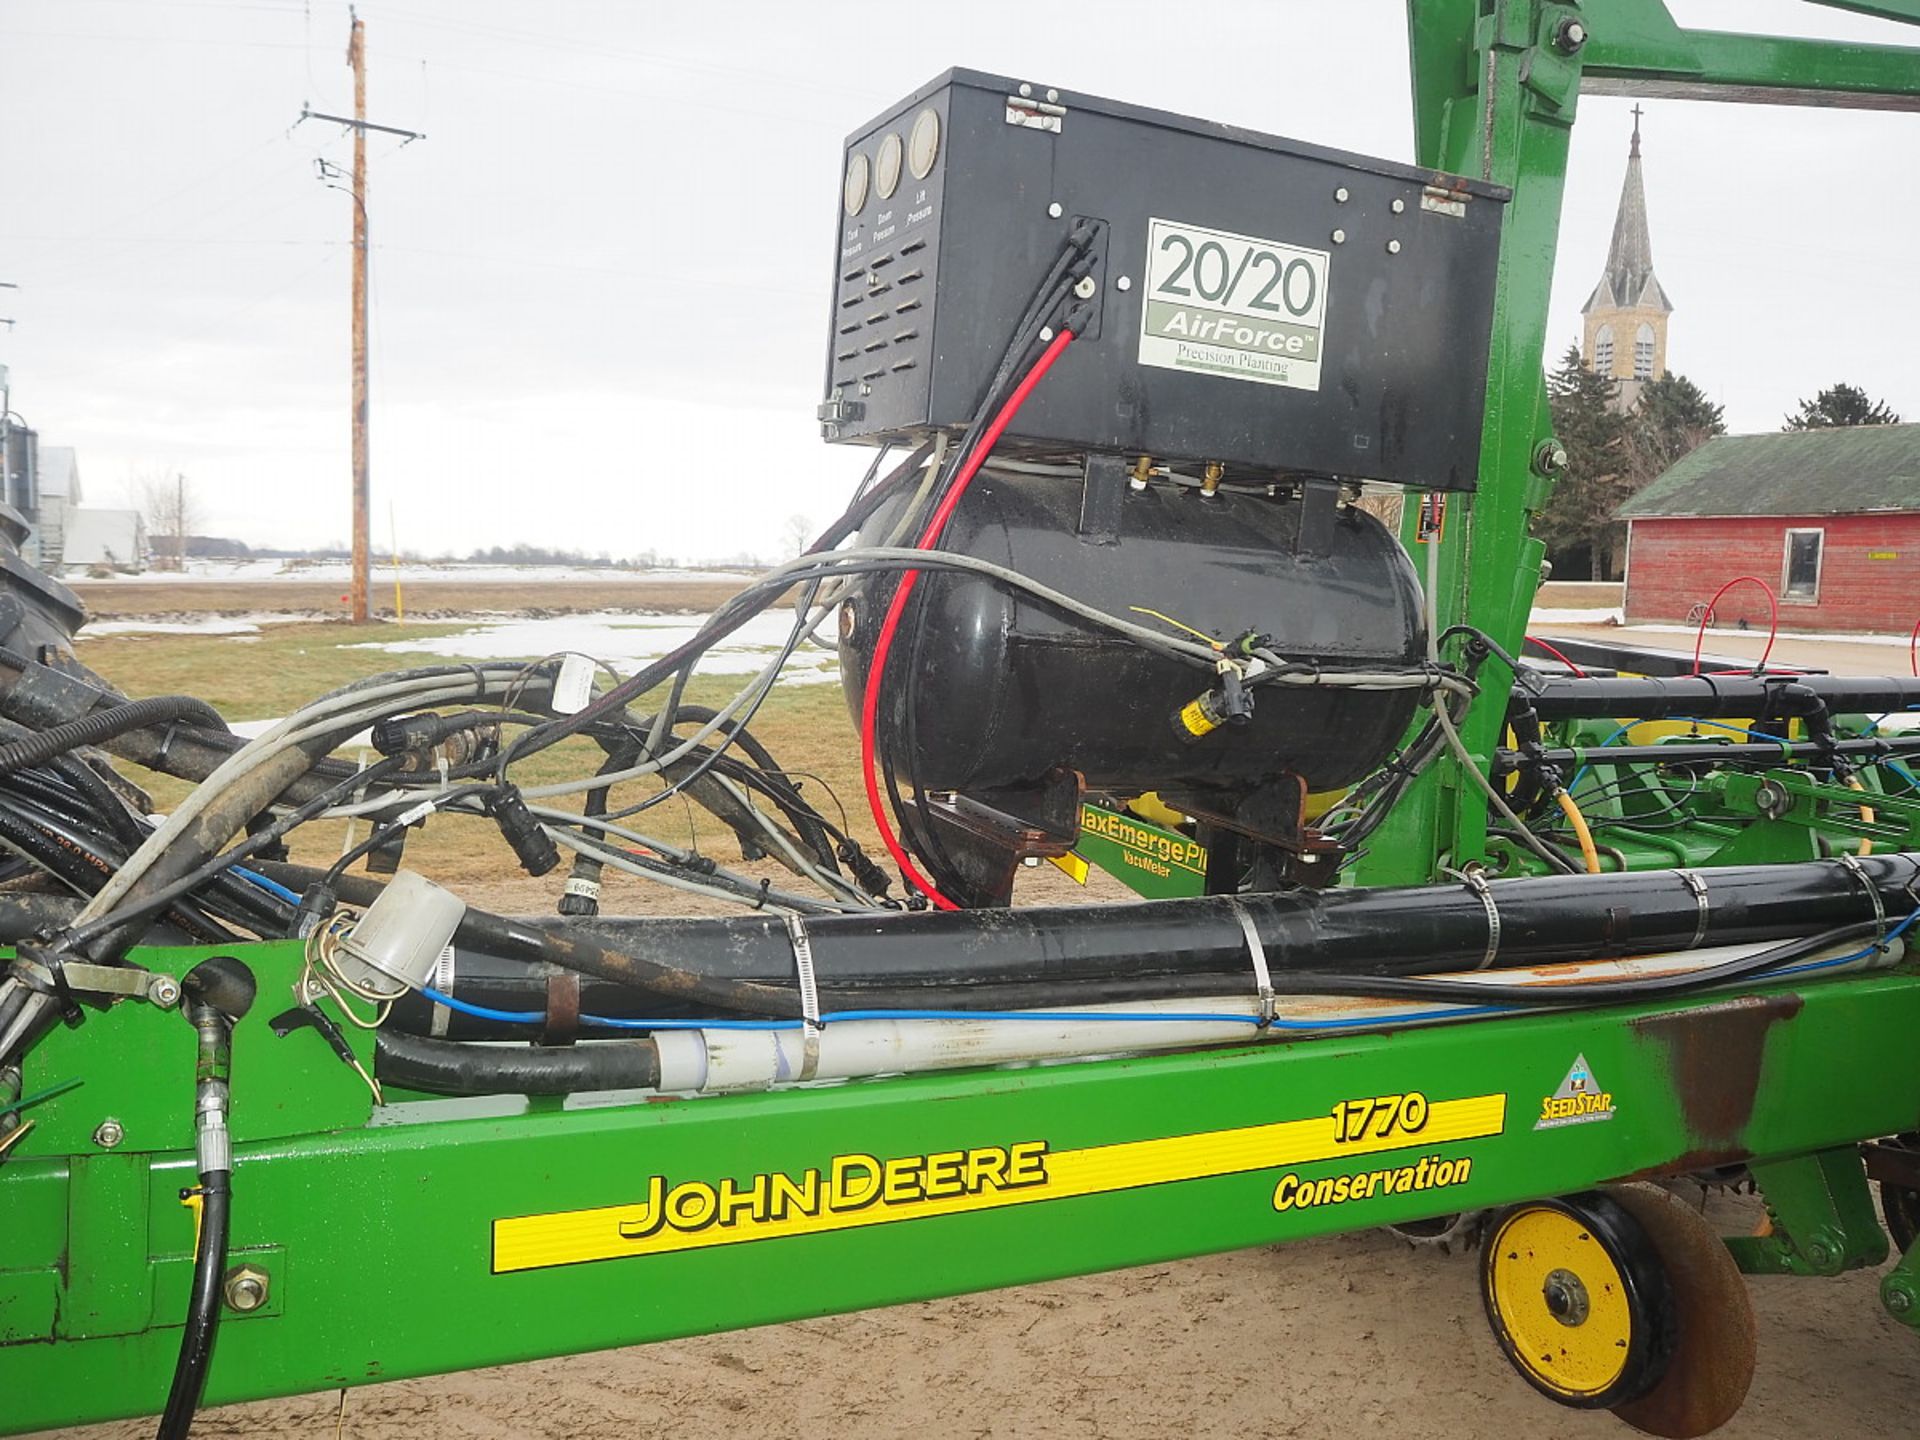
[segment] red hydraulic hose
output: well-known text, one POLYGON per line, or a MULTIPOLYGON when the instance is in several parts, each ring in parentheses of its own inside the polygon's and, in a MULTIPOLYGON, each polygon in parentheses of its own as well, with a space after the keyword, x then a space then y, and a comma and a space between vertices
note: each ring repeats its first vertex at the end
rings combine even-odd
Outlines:
MULTIPOLYGON (((861 723, 862 769, 867 799, 883 843, 909 883, 922 892, 940 910, 958 910, 958 904, 946 896, 916 866, 893 829, 880 793, 877 759, 877 724, 881 687, 890 650, 904 610, 921 572, 911 569, 903 572, 879 631, 867 672, 861 723)), ((959 469, 954 480, 917 541, 915 548, 930 549, 936 544, 961 497, 1035 387, 1075 337, 1073 331, 1063 328, 1046 348, 997 413, 959 469)))
POLYGON ((1583 679, 1587 677, 1583 669, 1554 645, 1538 637, 1530 635, 1524 637, 1526 643, 1534 646, 1543 651, 1549 656, 1567 666, 1574 676, 1583 679))
POLYGON ((1711 622, 1716 604, 1730 589, 1742 584, 1752 584, 1760 587, 1768 599, 1770 610, 1770 629, 1767 643, 1754 668, 1756 673, 1764 671, 1778 633, 1779 614, 1777 601, 1773 589, 1762 580, 1752 575, 1741 575, 1724 584, 1715 594, 1704 611, 1698 630, 1691 674, 1696 676, 1701 673, 1701 657, 1706 629, 1711 622))

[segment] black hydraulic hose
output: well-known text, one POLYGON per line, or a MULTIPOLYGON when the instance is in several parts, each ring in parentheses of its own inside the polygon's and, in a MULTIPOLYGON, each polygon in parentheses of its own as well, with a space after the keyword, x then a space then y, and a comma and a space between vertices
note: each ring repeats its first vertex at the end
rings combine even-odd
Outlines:
POLYGON ((156 1434, 156 1440, 183 1440, 188 1434, 203 1391, 220 1313, 221 1289, 229 1246, 232 1196, 229 1173, 223 1171, 204 1174, 200 1178, 201 1210, 190 1301, 180 1349, 166 1406, 156 1434))
POLYGON ((586 1091, 655 1088, 660 1080, 658 1052, 650 1040, 628 1040, 550 1048, 474 1045, 403 1034, 384 1029, 375 1038, 375 1074, 384 1085, 446 1095, 518 1094, 527 1095, 561 1095, 586 1091))
POLYGON ((1493 772, 1496 777, 1545 763, 1567 770, 1585 764, 1651 763, 1659 765, 1748 763, 1753 764, 1777 764, 1790 760, 1818 760, 1835 756, 1873 761, 1885 757, 1899 758, 1920 755, 1920 736, 1893 736, 1838 740, 1826 745, 1813 741, 1754 742, 1707 740, 1650 744, 1546 748, 1533 752, 1501 749, 1495 752, 1493 772))
POLYGON ((111 784, 83 759, 68 754, 51 761, 51 768, 71 785, 79 798, 131 851, 145 839, 145 828, 111 784))
POLYGON ((233 1152, 229 1128, 232 1028, 250 1009, 257 991, 252 971, 231 956, 214 956, 198 964, 181 979, 185 1014, 196 1033, 194 1104, 195 1156, 201 1204, 191 1295, 175 1371, 156 1440, 185 1440, 201 1400, 221 1312, 221 1293, 230 1235, 233 1152))
MULTIPOLYGON (((560 907, 561 914, 597 914, 604 864, 584 851, 575 853, 560 907)), ((638 741, 629 740, 624 743, 617 741, 607 743, 607 759, 597 774, 604 775, 622 772, 638 763, 640 750, 638 741)), ((587 818, 604 818, 607 814, 611 785, 601 785, 587 792, 582 811, 587 818)), ((606 833, 588 828, 586 832, 605 841, 606 833)))
POLYGON ((226 721, 206 703, 192 696, 176 695, 142 699, 92 713, 21 740, 0 745, 0 775, 38 765, 79 747, 98 744, 133 731, 180 721, 215 730, 226 728, 226 721))
MULTIPOLYGON (((1608 978, 1561 985, 1496 984, 1435 977, 1380 977, 1307 973, 1289 974, 1284 985, 1287 994, 1502 1007, 1593 1008, 1703 992, 1745 980, 1763 981, 1774 971, 1854 941, 1876 941, 1885 928, 1876 921, 1845 926, 1771 946, 1760 952, 1699 969, 1653 976, 1608 978)), ((546 1094, 658 1085, 658 1053, 644 1041, 613 1042, 552 1050, 463 1045, 457 1041, 425 1040, 390 1024, 378 1037, 376 1055, 381 1080, 421 1090, 450 1094, 509 1093, 546 1094)), ((1217 981, 1210 990, 1194 983, 1203 977, 1175 977, 1187 982, 1155 998, 1228 993, 1217 981)), ((1066 1005, 1070 1000, 1035 999, 1030 1008, 1066 1005)))
MULTIPOLYGON (((1485 896, 1466 885, 1268 894, 1102 906, 825 916, 807 920, 807 932, 819 987, 837 1000, 867 1004, 910 994, 918 1004, 975 1009, 993 986, 1053 986, 1052 994, 1083 1002, 1100 998, 1108 987, 1152 977, 1250 975, 1243 915, 1252 922, 1278 983, 1300 974, 1355 977, 1406 976, 1479 967, 1489 962, 1490 902, 1500 917, 1490 968, 1782 940, 1914 909, 1920 855, 1896 852, 1856 860, 1523 879, 1492 882, 1485 896)), ((792 936, 779 917, 602 917, 590 922, 508 919, 469 909, 456 938, 457 952, 552 964, 646 991, 646 1012, 662 1017, 735 1012, 787 1018, 797 1014, 792 936)), ((369 903, 381 886, 347 876, 341 894, 351 904, 369 903)), ((318 873, 276 864, 263 870, 300 888, 318 873)), ((622 1013, 611 1004, 593 1013, 622 1013)))
POLYGON ((1759 721, 1806 718, 1817 714, 1820 707, 1831 714, 1877 714, 1920 706, 1920 677, 1863 677, 1820 675, 1757 677, 1737 675, 1641 678, 1549 676, 1535 680, 1535 688, 1516 693, 1515 702, 1528 704, 1543 722, 1587 718, 1633 719, 1746 717, 1759 721))

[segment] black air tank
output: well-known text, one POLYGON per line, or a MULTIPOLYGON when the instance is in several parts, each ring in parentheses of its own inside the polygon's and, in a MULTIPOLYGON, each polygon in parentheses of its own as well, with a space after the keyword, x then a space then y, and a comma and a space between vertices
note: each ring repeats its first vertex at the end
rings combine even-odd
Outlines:
MULTIPOLYGON (((1251 722, 1186 743, 1173 728, 1177 712, 1213 683, 1209 671, 1154 654, 981 578, 931 570, 923 574, 889 656, 880 721, 882 746, 905 781, 930 789, 979 791, 1027 785, 1061 765, 1081 773, 1090 788, 1127 792, 1178 786, 1239 789, 1292 771, 1317 791, 1353 783, 1379 764, 1406 731, 1417 704, 1415 692, 1260 686, 1251 722)), ((1321 495, 1315 500, 1156 485, 1123 493, 1117 536, 1100 542, 1079 534, 1083 488, 1076 479, 989 473, 977 479, 948 525, 942 547, 1005 565, 1112 614, 1180 633, 1143 610, 1153 610, 1220 640, 1258 629, 1289 660, 1399 669, 1420 663, 1425 643, 1417 578, 1398 540, 1374 516, 1321 495)), ((894 582, 874 579, 841 618, 841 660, 848 699, 857 721, 869 654, 894 582)), ((863 544, 882 543, 895 517, 883 508, 860 537, 863 544)))

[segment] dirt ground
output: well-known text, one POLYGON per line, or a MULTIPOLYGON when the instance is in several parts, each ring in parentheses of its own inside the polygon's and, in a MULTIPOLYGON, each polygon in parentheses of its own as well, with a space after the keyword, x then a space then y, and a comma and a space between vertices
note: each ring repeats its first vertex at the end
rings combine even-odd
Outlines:
MULTIPOLYGON (((370 1440, 598 1440, 625 1434, 671 1433, 678 1440, 738 1440, 742 1435, 817 1434, 840 1440, 971 1437, 1071 1440, 1268 1436, 1336 1440, 1367 1434, 1417 1440, 1511 1437, 1568 1440, 1631 1434, 1609 1415, 1568 1412, 1530 1391, 1493 1347, 1476 1292, 1477 1257, 1411 1250, 1385 1234, 1368 1233, 755 1330, 375 1387, 335 1394, 209 1410, 194 1427, 196 1436, 333 1436, 370 1440)), ((1759 1318, 1759 1371, 1743 1412, 1718 1434, 1728 1440, 1910 1440, 1920 1379, 1920 1343, 1881 1312, 1870 1272, 1832 1280, 1763 1279, 1749 1282, 1759 1318)), ((131 1440, 151 1434, 151 1421, 54 1432, 66 1440, 131 1440)), ((1754 1202, 1727 1199, 1714 1203, 1714 1219, 1729 1231, 1752 1226, 1754 1202)))
MULTIPOLYGON (((345 1436, 360 1439, 561 1440, 670 1430, 677 1440, 728 1440, 777 1433, 817 1433, 843 1440, 968 1437, 1123 1440, 1127 1437, 1274 1435, 1312 1440, 1364 1433, 1418 1440, 1513 1436, 1549 1440, 1628 1434, 1611 1416, 1566 1411, 1537 1396, 1509 1368, 1488 1335, 1476 1289, 1477 1255, 1441 1255, 1371 1232, 839 1317, 362 1389, 333 1394, 210 1410, 195 1426, 196 1436, 345 1436)), ((1920 1343, 1879 1308, 1875 1272, 1823 1281, 1767 1278, 1748 1282, 1759 1319, 1759 1371, 1744 1411, 1720 1433, 1727 1440, 1796 1440, 1813 1435, 1909 1440, 1920 1382, 1920 1343)), ((1780 643, 1775 658, 1857 673, 1906 670, 1906 655, 1886 646, 1780 643)), ((547 908, 547 886, 520 879, 473 898, 503 908, 547 908)), ((1726 1234, 1752 1229, 1759 1207, 1748 1197, 1715 1196, 1708 1212, 1726 1234)), ((151 1434, 151 1421, 56 1431, 65 1440, 119 1440, 151 1434)), ((1066 899, 1071 882, 1043 867, 1022 886, 1031 900, 1066 899)), ((1757 655, 1763 636, 1712 639, 1721 654, 1757 655)), ((1632 639, 1634 631, 1554 626, 1548 632, 1632 639)), ((1691 649, 1686 637, 1642 633, 1644 642, 1691 649)))

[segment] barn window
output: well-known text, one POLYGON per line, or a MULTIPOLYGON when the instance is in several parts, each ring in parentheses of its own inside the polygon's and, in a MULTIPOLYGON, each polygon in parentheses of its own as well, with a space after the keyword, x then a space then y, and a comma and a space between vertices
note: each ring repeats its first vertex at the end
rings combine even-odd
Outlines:
POLYGON ((1593 371, 1603 376, 1611 377, 1614 357, 1614 335, 1611 325, 1603 325, 1596 331, 1594 348, 1593 371))
POLYGON ((1651 324, 1643 323, 1638 326, 1634 343, 1634 379, 1645 380, 1653 378, 1655 355, 1655 334, 1651 324))
POLYGON ((1825 531, 1818 529, 1789 529, 1785 535, 1781 598, 1805 602, 1817 602, 1825 531))

